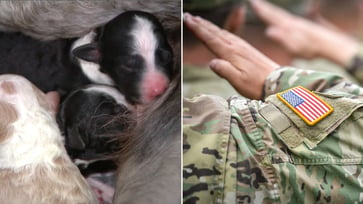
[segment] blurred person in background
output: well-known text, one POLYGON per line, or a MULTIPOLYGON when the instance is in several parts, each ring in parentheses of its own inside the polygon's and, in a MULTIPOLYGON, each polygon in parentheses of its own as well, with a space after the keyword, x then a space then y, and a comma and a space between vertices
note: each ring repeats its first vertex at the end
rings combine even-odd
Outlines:
MULTIPOLYGON (((306 9, 305 15, 314 22, 327 28, 339 32, 344 33, 350 36, 356 40, 361 41, 363 33, 363 1, 359 0, 346 0, 342 1, 338 0, 309 0, 306 9)), ((342 76, 346 79, 354 83, 360 83, 353 74, 348 71, 346 66, 340 65, 327 59, 318 57, 314 57, 313 59, 304 59, 300 58, 293 61, 292 65, 296 67, 315 70, 331 72, 338 74, 342 76)))
POLYGON ((363 1, 359 0, 343 0, 345 1, 337 0, 310 0, 307 9, 307 16, 316 22, 327 27, 346 33, 360 40, 362 39, 363 31, 363 1))
MULTIPOLYGON (((266 24, 256 15, 253 9, 250 5, 251 4, 247 4, 245 21, 240 36, 250 44, 257 49, 267 56, 272 59, 276 62, 282 65, 290 65, 295 57, 293 54, 279 43, 268 37, 265 32, 266 28, 266 24)), ((298 15, 303 16, 308 5, 308 0, 267 0, 272 4, 276 5, 294 14, 298 15)))
MULTIPOLYGON (((307 58, 291 51, 278 41, 271 37, 270 34, 266 28, 266 23, 254 12, 253 8, 249 7, 248 6, 246 22, 243 29, 241 37, 267 56, 276 62, 282 65, 290 65, 292 66, 310 70, 326 71, 335 73, 352 82, 357 83, 357 80, 340 65, 327 59, 317 56, 307 58)), ((337 19, 344 20, 355 19, 356 15, 341 15, 347 13, 348 13, 357 2, 352 0, 348 0, 347 5, 345 5, 344 10, 337 10, 337 12, 327 16, 327 10, 330 10, 341 4, 344 4, 345 1, 337 5, 332 4, 328 4, 323 0, 277 0, 267 0, 272 4, 282 8, 284 10, 307 20, 312 20, 330 29, 332 29, 338 32, 346 32, 343 30, 339 30, 333 23, 335 23, 337 19), (335 19, 331 24, 327 21, 331 19, 335 19)), ((284 38, 289 38, 289 33, 284 33, 284 38)), ((290 21, 292 27, 294 22, 290 21)))
POLYGON ((297 60, 291 63, 293 66, 306 69, 311 69, 336 73, 353 82, 363 83, 363 71, 361 67, 363 63, 360 57, 351 58, 358 52, 363 52, 362 46, 357 39, 338 29, 331 29, 331 27, 325 27, 300 17, 291 14, 282 9, 269 4, 260 4, 264 6, 254 7, 255 12, 264 22, 267 26, 265 33, 270 38, 281 44, 286 49, 290 51, 294 56, 310 60, 317 59, 313 61, 305 61, 305 63, 299 63, 297 60), (327 61, 322 61, 321 59, 329 60, 327 61))

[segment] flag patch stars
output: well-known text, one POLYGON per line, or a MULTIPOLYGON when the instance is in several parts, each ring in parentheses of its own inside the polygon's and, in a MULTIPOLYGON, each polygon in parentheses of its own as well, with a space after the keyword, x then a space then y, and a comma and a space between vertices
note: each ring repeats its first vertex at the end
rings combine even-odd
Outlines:
POLYGON ((330 114, 334 109, 327 103, 310 91, 304 88, 305 87, 298 86, 281 93, 277 94, 277 97, 286 105, 292 110, 309 125, 314 125, 321 120, 330 114))

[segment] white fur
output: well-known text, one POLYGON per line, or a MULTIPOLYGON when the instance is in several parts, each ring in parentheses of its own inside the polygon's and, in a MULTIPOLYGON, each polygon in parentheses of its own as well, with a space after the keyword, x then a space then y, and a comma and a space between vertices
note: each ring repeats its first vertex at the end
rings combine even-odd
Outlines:
POLYGON ((78 169, 71 161, 63 145, 62 137, 59 130, 54 116, 52 115, 50 107, 46 100, 45 95, 35 88, 31 83, 21 76, 11 75, 0 75, 0 85, 4 82, 8 82, 5 87, 0 86, 0 97, 0 101, 11 104, 17 113, 18 118, 14 116, 15 122, 12 121, 7 124, 6 129, 10 129, 9 134, 3 138, 0 144, 0 185, 2 189, 0 192, 0 202, 12 204, 25 203, 79 203, 96 204, 97 200, 88 184, 81 174, 78 169))
MULTIPOLYGON (((110 85, 114 85, 114 81, 107 75, 101 72, 100 69, 100 65, 96 63, 86 61, 76 57, 77 60, 83 72, 92 82, 97 83, 110 85)), ((96 33, 93 31, 86 35, 76 40, 73 44, 71 50, 73 50, 78 47, 92 42, 96 36, 96 33)))
POLYGON ((13 132, 12 136, 0 144, 0 168, 10 168, 15 170, 27 166, 32 166, 34 167, 40 164, 53 165, 53 159, 58 157, 64 153, 62 137, 58 128, 55 120, 49 111, 39 105, 38 101, 34 94, 34 90, 24 78, 13 75, 0 75, 0 81, 11 81, 16 87, 16 94, 9 95, 0 90, 0 100, 4 100, 9 103, 13 104, 18 113, 18 119, 12 124, 14 132, 13 132))
POLYGON ((133 109, 133 106, 128 103, 127 102, 124 96, 118 91, 114 88, 107 86, 98 85, 94 85, 89 87, 84 91, 97 92, 105 93, 107 94, 114 98, 114 99, 118 104, 127 106, 129 109, 133 109))
POLYGON ((157 48, 158 42, 155 35, 154 35, 152 23, 145 19, 137 16, 135 17, 136 21, 135 25, 132 29, 131 33, 133 37, 134 43, 134 52, 141 55, 145 60, 146 64, 146 68, 151 69, 147 71, 152 71, 156 69, 155 66, 155 52, 157 48))

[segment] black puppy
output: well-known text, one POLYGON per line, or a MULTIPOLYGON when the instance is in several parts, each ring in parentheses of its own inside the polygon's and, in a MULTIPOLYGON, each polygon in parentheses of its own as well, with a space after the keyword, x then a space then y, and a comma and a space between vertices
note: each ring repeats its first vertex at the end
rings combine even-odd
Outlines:
POLYGON ((173 56, 171 47, 168 43, 162 27, 157 18, 150 14, 139 11, 129 11, 123 13, 106 24, 99 32, 96 38, 95 42, 87 44, 78 48, 73 51, 74 55, 82 59, 92 62, 99 63, 101 72, 107 73, 113 80, 118 89, 123 93, 128 101, 133 104, 148 103, 152 101, 157 97, 164 93, 173 77, 173 56))
POLYGON ((90 82, 75 62, 70 53, 71 47, 75 39, 62 39, 45 42, 35 40, 20 33, 0 33, 0 74, 12 73, 24 76, 44 92, 55 91, 65 94, 74 89, 90 82))
MULTIPOLYGON (((82 160, 79 166, 83 172, 91 170, 87 165, 92 165, 97 168, 101 166, 95 164, 96 161, 102 163, 103 169, 114 168, 111 156, 114 152, 118 150, 120 144, 114 139, 114 135, 125 130, 128 126, 128 118, 131 113, 132 108, 125 100, 124 96, 111 86, 101 85, 91 85, 73 92, 62 102, 58 116, 58 122, 65 137, 65 144, 67 151, 71 158, 78 161, 82 160), (105 163, 110 166, 104 167, 105 163), (109 163, 104 161, 109 159, 109 163)), ((96 172, 101 169, 95 169, 96 172)))

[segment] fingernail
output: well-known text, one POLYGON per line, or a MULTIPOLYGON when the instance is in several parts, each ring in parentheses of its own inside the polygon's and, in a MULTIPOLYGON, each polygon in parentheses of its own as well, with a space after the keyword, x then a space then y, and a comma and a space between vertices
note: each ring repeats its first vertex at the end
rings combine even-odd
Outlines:
POLYGON ((183 20, 185 21, 189 21, 191 17, 191 14, 187 12, 185 13, 183 13, 183 20))
POLYGON ((258 0, 249 0, 249 2, 253 5, 257 5, 255 4, 261 1, 258 0))
POLYGON ((218 60, 216 59, 214 59, 210 61, 209 66, 212 70, 216 70, 217 68, 218 60))
POLYGON ((277 29, 274 27, 268 27, 266 31, 266 35, 269 36, 274 36, 278 34, 278 29, 277 29))

